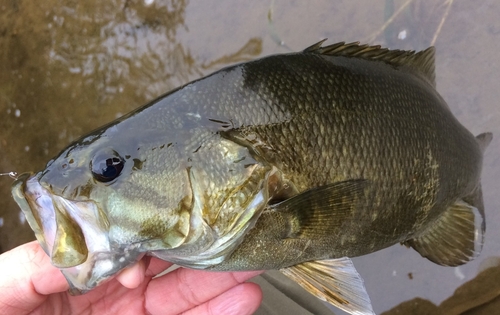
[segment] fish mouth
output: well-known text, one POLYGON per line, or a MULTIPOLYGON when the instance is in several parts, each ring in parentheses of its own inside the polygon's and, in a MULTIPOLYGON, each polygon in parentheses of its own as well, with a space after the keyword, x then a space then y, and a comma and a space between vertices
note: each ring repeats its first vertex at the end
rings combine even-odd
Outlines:
POLYGON ((109 223, 107 217, 93 201, 79 201, 69 200, 54 194, 39 181, 39 174, 34 175, 26 173, 19 176, 12 186, 13 197, 20 207, 41 246, 50 258, 53 265, 60 269, 70 285, 69 292, 74 295, 82 294, 103 283, 124 268, 134 263, 142 257, 141 253, 133 249, 134 245, 122 246, 109 242, 109 223))

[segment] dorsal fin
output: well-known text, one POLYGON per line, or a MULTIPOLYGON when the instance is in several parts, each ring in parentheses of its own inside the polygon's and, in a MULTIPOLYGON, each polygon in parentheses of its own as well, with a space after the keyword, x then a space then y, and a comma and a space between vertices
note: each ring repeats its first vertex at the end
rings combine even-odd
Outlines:
POLYGON ((325 39, 306 48, 303 53, 313 53, 331 56, 338 56, 362 58, 368 60, 381 61, 397 67, 407 67, 420 74, 424 77, 435 87, 435 73, 434 58, 435 50, 433 46, 419 52, 400 50, 391 50, 387 48, 383 48, 379 45, 375 45, 371 46, 366 44, 361 45, 357 42, 347 43, 341 42, 322 47, 322 44, 327 40, 325 39))

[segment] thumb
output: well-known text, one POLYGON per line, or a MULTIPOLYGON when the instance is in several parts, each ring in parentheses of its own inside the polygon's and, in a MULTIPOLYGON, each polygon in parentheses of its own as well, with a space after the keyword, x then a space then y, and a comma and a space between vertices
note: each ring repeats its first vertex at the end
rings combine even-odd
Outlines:
POLYGON ((0 255, 0 269, 4 274, 0 281, 0 314, 27 314, 44 302, 49 294, 60 292, 64 291, 68 289, 68 285, 64 277, 58 269, 51 265, 49 258, 42 249, 37 242, 31 242, 20 246, 0 255))

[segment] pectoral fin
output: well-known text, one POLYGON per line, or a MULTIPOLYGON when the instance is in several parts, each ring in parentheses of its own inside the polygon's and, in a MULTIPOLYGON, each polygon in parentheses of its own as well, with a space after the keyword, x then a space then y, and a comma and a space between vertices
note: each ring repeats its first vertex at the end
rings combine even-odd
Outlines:
POLYGON ((364 197, 364 190, 370 182, 361 178, 357 180, 349 180, 319 187, 309 190, 277 204, 271 206, 270 210, 279 211, 289 222, 290 231, 288 237, 294 238, 299 237, 307 237, 314 238, 321 237, 339 227, 347 218, 351 217, 364 203, 360 202, 364 197))
MULTIPOLYGON (((482 198, 473 198, 469 200, 477 199, 478 207, 476 207, 467 202, 460 200, 448 208, 437 221, 425 231, 423 235, 405 242, 405 244, 411 246, 424 257, 438 264, 448 266, 456 266, 461 265, 477 257, 482 248, 484 231, 485 227, 482 212, 482 198)), ((476 194, 481 194, 479 186, 476 194)))
POLYGON ((374 314, 369 297, 364 286, 363 280, 357 272, 349 258, 345 257, 344 258, 307 262, 279 270, 284 274, 296 282, 309 292, 320 299, 329 303, 351 314, 374 314))

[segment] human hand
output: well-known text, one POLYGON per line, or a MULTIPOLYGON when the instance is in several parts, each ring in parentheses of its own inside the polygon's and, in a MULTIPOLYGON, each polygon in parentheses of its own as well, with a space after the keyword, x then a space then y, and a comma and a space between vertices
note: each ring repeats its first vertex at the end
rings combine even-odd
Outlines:
POLYGON ((147 257, 132 267, 125 270, 115 278, 81 296, 71 296, 67 291, 69 287, 64 277, 59 270, 51 265, 49 258, 36 242, 30 242, 0 255, 0 314, 153 314, 183 314, 187 315, 204 314, 252 314, 258 308, 263 295, 257 284, 244 282, 261 272, 207 272, 180 268, 161 277, 153 279, 155 275, 169 267, 171 263, 147 257))

